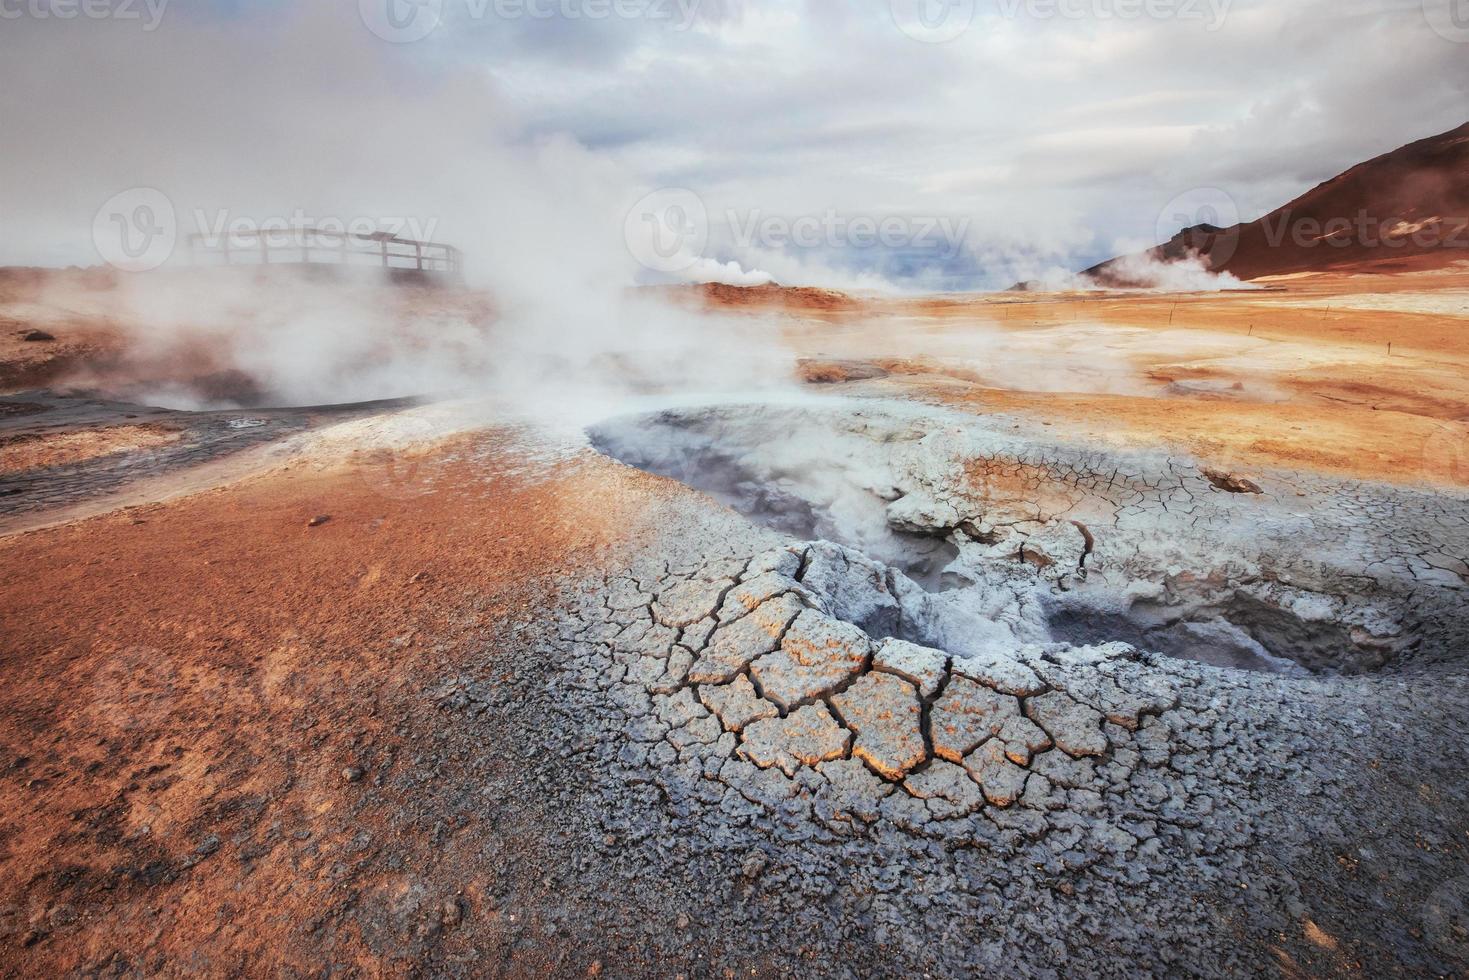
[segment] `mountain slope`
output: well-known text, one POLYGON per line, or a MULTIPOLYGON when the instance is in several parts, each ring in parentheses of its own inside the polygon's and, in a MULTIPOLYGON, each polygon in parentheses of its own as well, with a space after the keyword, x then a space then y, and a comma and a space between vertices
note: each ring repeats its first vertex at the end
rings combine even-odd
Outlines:
POLYGON ((1152 285, 1138 278, 1154 261, 1171 262, 1197 255, 1209 271, 1249 279, 1285 274, 1370 267, 1377 271, 1441 266, 1469 258, 1469 127, 1469 123, 1447 133, 1421 140, 1353 167, 1261 219, 1224 229, 1205 224, 1183 230, 1171 240, 1140 255, 1117 257, 1083 272, 1102 285, 1120 287, 1152 285))

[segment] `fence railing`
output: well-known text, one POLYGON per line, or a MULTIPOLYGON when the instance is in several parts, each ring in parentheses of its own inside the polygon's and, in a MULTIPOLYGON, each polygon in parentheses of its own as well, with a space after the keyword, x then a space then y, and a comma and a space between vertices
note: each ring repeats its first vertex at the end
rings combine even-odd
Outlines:
POLYGON ((198 233, 189 236, 191 256, 195 265, 275 265, 298 264, 374 266, 383 268, 443 274, 458 279, 463 275, 462 253, 452 245, 402 238, 387 232, 365 233, 325 230, 313 227, 227 232, 218 234, 198 233))

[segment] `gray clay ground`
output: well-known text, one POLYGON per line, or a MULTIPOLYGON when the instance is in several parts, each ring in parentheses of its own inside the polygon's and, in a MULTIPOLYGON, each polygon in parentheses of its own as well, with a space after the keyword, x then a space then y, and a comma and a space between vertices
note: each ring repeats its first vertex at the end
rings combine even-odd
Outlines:
MULTIPOLYGON (((890 523, 924 527, 958 541, 959 588, 929 594, 898 573, 837 544, 793 542, 714 507, 671 506, 630 566, 569 590, 537 653, 555 668, 541 703, 553 719, 537 739, 574 777, 564 796, 592 853, 585 872, 617 913, 601 925, 611 939, 662 921, 642 942, 700 971, 753 966, 824 975, 1232 975, 1276 971, 1342 972, 1348 947, 1373 974, 1447 974, 1465 969, 1466 687, 1461 666, 1466 502, 1448 496, 1279 474, 1257 475, 1264 494, 1234 494, 1184 459, 1115 456, 1040 446, 954 422, 874 412, 854 427, 899 462, 883 498, 890 523), (1140 639, 1173 616, 1207 621, 1259 655, 1249 671, 1177 658, 1104 638, 1114 624, 1140 639), (1011 501, 944 491, 936 478, 959 460, 991 472, 1025 463, 1020 497, 1074 502, 1064 511, 1010 520, 1011 501), (1110 610, 1087 623, 1097 641, 1081 647, 1042 634, 1056 622, 1074 630, 1077 616, 1030 615, 1060 599, 1069 609, 1110 610), (1005 627, 966 644, 962 613, 990 608, 1005 627), (1085 546, 1071 515, 1084 512, 1091 543, 1088 574, 1078 575, 1085 546)), ((468 720, 496 698, 468 678, 445 689, 441 704, 468 720)), ((650 425, 710 431, 710 414, 614 423, 627 440, 650 425)), ((758 469, 768 431, 732 453, 758 469)), ((741 410, 716 411, 727 451, 730 426, 741 410)), ((833 431, 852 432, 851 415, 839 413, 833 431)))
MULTIPOLYGON (((711 490, 754 520, 703 495, 673 494, 654 505, 614 568, 566 583, 524 618, 496 623, 481 658, 425 681, 401 708, 407 755, 373 766, 372 794, 394 799, 393 834, 431 833, 469 870, 494 868, 496 927, 484 909, 453 917, 470 951, 450 959, 439 946, 442 904, 428 883, 390 901, 355 895, 302 929, 352 929, 427 975, 484 975, 522 949, 567 947, 557 972, 611 975, 1006 976, 1461 975, 1467 970, 1469 692, 1463 670, 1469 503, 1460 496, 1278 473, 1249 473, 1261 493, 1185 459, 1062 446, 1012 424, 891 405, 726 408, 607 422, 591 434, 603 451, 711 490)), ((366 843, 342 874, 386 860, 393 873, 416 874, 366 843)))

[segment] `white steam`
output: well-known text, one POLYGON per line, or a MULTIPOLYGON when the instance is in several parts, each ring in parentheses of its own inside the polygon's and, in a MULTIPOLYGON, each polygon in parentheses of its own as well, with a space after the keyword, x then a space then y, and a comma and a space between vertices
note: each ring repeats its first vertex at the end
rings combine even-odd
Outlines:
POLYGON ((1211 272, 1200 256, 1194 255, 1170 261, 1164 261, 1148 253, 1138 253, 1116 260, 1109 268, 1109 274, 1147 290, 1170 293, 1197 292, 1210 292, 1261 288, 1253 284, 1246 282, 1227 272, 1211 272))
MULTIPOLYGON (((253 387, 257 398, 276 403, 323 404, 402 396, 471 392, 503 397, 531 411, 615 410, 610 400, 651 390, 769 383, 788 374, 772 350, 770 329, 753 317, 725 320, 629 293, 640 270, 623 232, 626 214, 649 189, 610 154, 591 151, 567 136, 532 133, 480 67, 432 44, 401 47, 384 43, 364 29, 351 2, 248 15, 221 26, 183 11, 147 35, 127 24, 96 22, 72 31, 24 19, 6 24, 9 83, 0 94, 9 168, 28 177, 0 185, 6 229, 0 262, 97 264, 91 241, 97 208, 128 188, 154 188, 166 196, 175 214, 180 245, 163 271, 120 275, 115 290, 88 290, 63 276, 46 303, 112 335, 125 356, 117 367, 133 398, 179 404, 228 402, 253 387), (346 225, 367 217, 398 217, 463 250, 470 296, 388 287, 373 283, 299 280, 276 274, 260 285, 249 270, 187 270, 185 235, 217 226, 221 214, 256 225, 301 214, 346 225), (101 76, 129 79, 124 91, 109 94, 90 79, 53 71, 59 63, 87 63, 101 76), (72 152, 59 144, 61 129, 107 146, 106 152, 72 152), (261 70, 264 64, 290 64, 291 71, 261 70)), ((765 282, 770 277, 727 268, 717 278, 765 282)), ((105 380, 95 373, 72 379, 84 385, 105 380)))

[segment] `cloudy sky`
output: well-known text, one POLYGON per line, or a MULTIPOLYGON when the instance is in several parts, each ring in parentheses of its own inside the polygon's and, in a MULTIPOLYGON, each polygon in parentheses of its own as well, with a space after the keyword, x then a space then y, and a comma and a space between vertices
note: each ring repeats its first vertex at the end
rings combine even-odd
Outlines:
POLYGON ((109 208, 133 221, 140 188, 182 235, 230 221, 377 219, 466 247, 475 277, 498 288, 669 278, 775 279, 851 288, 954 289, 998 287, 1054 269, 1075 269, 1174 232, 1181 216, 1252 219, 1356 162, 1469 121, 1469 3, 1461 0, 745 0, 51 0, 0 0, 1 264, 95 264, 105 257, 109 208))

